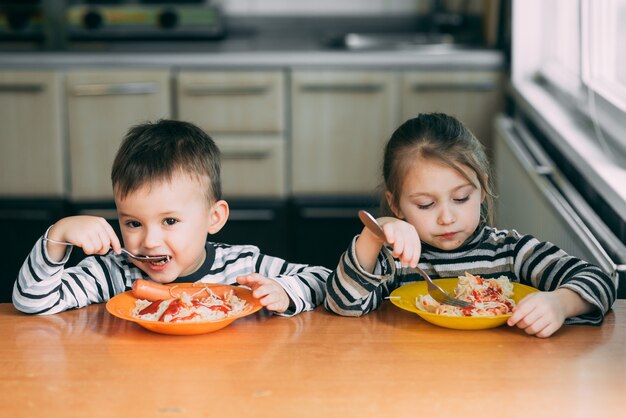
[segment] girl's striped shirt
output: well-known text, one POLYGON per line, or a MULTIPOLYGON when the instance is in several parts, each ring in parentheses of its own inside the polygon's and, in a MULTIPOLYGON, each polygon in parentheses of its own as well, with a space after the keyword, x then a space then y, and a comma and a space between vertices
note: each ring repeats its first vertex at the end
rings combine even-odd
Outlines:
MULTIPOLYGON (((466 272, 486 278, 507 277, 512 281, 528 285, 543 291, 550 291, 560 288, 570 289, 597 308, 587 314, 567 319, 565 323, 584 323, 599 324, 616 299, 616 283, 597 266, 569 255, 552 243, 540 241, 529 235, 521 235, 514 230, 500 230, 486 226, 479 228, 463 245, 454 250, 444 251, 423 243, 419 267, 433 278, 462 277, 466 272)), ((328 310, 344 316, 359 316, 376 309, 390 292, 404 284, 422 280, 419 274, 399 275, 400 263, 392 258, 389 249, 383 248, 372 273, 365 272, 358 263, 355 252, 355 237, 347 251, 342 255, 338 267, 328 278, 325 306, 328 310)))

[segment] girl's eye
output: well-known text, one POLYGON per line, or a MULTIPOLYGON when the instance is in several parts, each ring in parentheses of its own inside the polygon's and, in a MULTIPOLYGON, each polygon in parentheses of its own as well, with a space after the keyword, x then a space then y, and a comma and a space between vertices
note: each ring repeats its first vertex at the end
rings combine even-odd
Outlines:
POLYGON ((433 207, 434 203, 435 202, 430 202, 432 203, 424 204, 417 204, 417 207, 422 210, 425 210, 430 208, 433 207))
POLYGON ((454 199, 452 199, 456 202, 460 203, 467 202, 469 200, 470 196, 468 195, 462 198, 454 199))
POLYGON ((178 221, 177 219, 173 218, 166 218, 164 221, 165 224, 171 226, 177 223, 178 221))
POLYGON ((130 227, 131 228, 137 228, 141 226, 141 224, 139 222, 135 221, 128 221, 127 223, 126 221, 126 226, 130 227))

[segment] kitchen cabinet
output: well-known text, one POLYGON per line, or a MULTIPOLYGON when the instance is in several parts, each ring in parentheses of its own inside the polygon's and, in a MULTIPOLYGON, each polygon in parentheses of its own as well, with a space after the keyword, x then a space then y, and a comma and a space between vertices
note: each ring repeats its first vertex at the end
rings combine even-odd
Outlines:
POLYGON ((379 182, 380 166, 384 145, 398 122, 398 98, 396 73, 389 71, 349 71, 331 70, 315 71, 295 70, 292 75, 291 91, 292 139, 290 166, 293 194, 297 196, 316 195, 367 195, 372 194, 379 182))
POLYGON ((224 196, 228 198, 283 198, 287 196, 285 117, 285 74, 279 70, 257 71, 189 71, 181 70, 177 75, 176 91, 177 95, 177 119, 193 122, 204 129, 215 141, 222 152, 222 186, 224 196))
POLYGON ((0 71, 0 141, 2 152, 0 152, 0 196, 18 198, 44 197, 61 198, 65 192, 65 145, 63 139, 63 100, 61 74, 55 71, 0 71))
POLYGON ((66 76, 67 106, 71 182, 69 196, 74 201, 93 201, 112 200, 113 196, 110 181, 110 170, 116 152, 124 136, 131 126, 141 123, 170 117, 170 74, 168 70, 111 70, 92 71, 69 71, 66 76))
POLYGON ((401 80, 402 102, 401 116, 403 121, 423 112, 440 112, 449 114, 454 116, 464 123, 486 147, 489 155, 492 155, 492 120, 500 110, 502 105, 501 71, 477 71, 455 70, 453 71, 407 71, 402 73, 401 80))
POLYGON ((0 248, 3 258, 3 271, 4 279, 0 285, 0 302, 10 302, 13 285, 19 270, 36 240, 47 228, 64 214, 64 200, 66 189, 65 146, 63 130, 63 94, 61 74, 55 71, 17 71, 0 71, 0 164, 0 227, 3 237, 0 248))

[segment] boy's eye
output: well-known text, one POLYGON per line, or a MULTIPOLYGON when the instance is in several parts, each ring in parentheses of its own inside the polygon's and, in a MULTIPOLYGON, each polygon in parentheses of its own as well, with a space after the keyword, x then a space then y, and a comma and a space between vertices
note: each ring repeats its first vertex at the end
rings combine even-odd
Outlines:
POLYGON ((136 228, 141 226, 141 224, 139 222, 135 221, 128 221, 124 224, 129 227, 132 228, 136 228))
POLYGON ((165 224, 170 226, 175 224, 179 221, 177 219, 173 218, 166 218, 164 221, 165 224))

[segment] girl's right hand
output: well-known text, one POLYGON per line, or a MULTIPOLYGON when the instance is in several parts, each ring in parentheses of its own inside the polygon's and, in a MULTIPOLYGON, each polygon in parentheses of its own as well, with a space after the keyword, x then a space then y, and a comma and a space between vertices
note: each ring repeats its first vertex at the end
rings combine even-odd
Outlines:
POLYGON ((412 267, 416 267, 419 261, 421 254, 421 242, 414 226, 407 222, 393 217, 385 217, 378 220, 384 230, 387 243, 392 246, 392 253, 393 257, 399 259, 402 265, 406 265, 412 267))
MULTIPOLYGON (((111 248, 117 254, 121 253, 121 245, 119 239, 111 226, 104 218, 93 216, 88 216, 82 215, 63 218, 53 225, 48 232, 48 238, 52 240, 70 243, 81 248, 86 255, 96 254, 105 255, 111 248)), ((47 241, 47 247, 49 255, 53 260, 59 261, 65 256, 66 246, 49 241, 47 241)))
MULTIPOLYGON (((386 242, 392 246, 392 253, 393 257, 398 259, 403 265, 407 265, 413 267, 417 266, 421 255, 421 243, 416 230, 412 225, 402 220, 391 217, 383 217, 377 219, 385 234, 386 242)), ((366 227, 356 241, 356 256, 362 268, 368 272, 372 272, 381 249, 384 244, 378 237, 366 227)))

